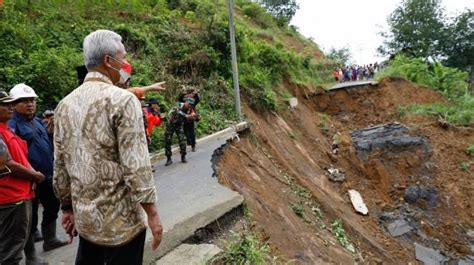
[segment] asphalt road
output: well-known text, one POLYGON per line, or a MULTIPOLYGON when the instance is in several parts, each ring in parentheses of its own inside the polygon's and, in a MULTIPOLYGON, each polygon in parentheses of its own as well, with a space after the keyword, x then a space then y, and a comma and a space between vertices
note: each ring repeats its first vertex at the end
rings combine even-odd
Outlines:
MULTIPOLYGON (((208 137, 205 142, 198 143, 196 152, 189 152, 187 156, 188 163, 181 163, 179 154, 173 154, 173 164, 165 167, 165 159, 158 160, 154 165, 155 171, 154 175, 158 198, 157 203, 158 209, 164 228, 164 235, 162 243, 157 251, 152 252, 148 241, 145 248, 145 260, 149 261, 153 260, 169 251, 178 245, 185 239, 192 235, 196 229, 203 227, 214 221, 227 212, 241 204, 243 199, 240 195, 218 184, 217 179, 212 176, 211 158, 214 150, 221 146, 232 134, 221 135, 217 137, 208 137)), ((72 244, 49 252, 43 252, 41 242, 36 244, 37 253, 52 264, 74 264, 75 256, 79 239, 75 238, 72 244)), ((66 235, 59 224, 59 217, 57 230, 60 237, 66 239, 66 235)), ((147 233, 147 240, 151 238, 151 233, 147 233)))
POLYGON ((351 81, 347 82, 339 83, 330 88, 329 91, 334 90, 336 90, 348 88, 361 86, 372 85, 376 85, 378 82, 374 80, 364 80, 360 81, 351 81))

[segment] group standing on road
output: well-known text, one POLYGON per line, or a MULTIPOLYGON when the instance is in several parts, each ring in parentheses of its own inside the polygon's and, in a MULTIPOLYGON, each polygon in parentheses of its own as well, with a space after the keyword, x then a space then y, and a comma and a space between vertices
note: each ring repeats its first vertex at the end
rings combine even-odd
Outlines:
POLYGON ((36 114, 38 97, 33 88, 25 84, 17 84, 8 92, 0 90, 0 264, 19 264, 24 252, 27 264, 49 264, 37 256, 34 242, 43 241, 43 251, 49 251, 71 243, 74 237, 79 236, 79 244, 75 264, 142 264, 147 226, 152 234, 152 249, 156 249, 161 242, 163 230, 156 206, 156 192, 148 148, 155 127, 166 124, 164 136, 166 160, 167 167, 172 163, 171 154, 172 135, 176 134, 179 140, 181 162, 186 163, 186 146, 190 145, 192 151, 196 151, 195 124, 200 118, 195 108, 200 99, 197 89, 185 86, 178 97, 178 103, 166 115, 157 99, 153 98, 146 102, 145 95, 150 91, 164 91, 163 82, 144 87, 130 87, 132 68, 126 57, 127 53, 119 34, 107 30, 98 30, 89 34, 83 41, 84 66, 77 68, 79 86, 59 102, 57 109, 44 111, 41 120, 36 114), (60 209, 62 213, 61 225, 69 236, 69 241, 61 240, 56 236, 57 217, 60 209), (41 226, 38 230, 38 206, 40 202, 43 208, 41 226))
POLYGON ((379 64, 377 61, 373 64, 363 65, 362 66, 354 64, 355 65, 343 65, 342 67, 334 69, 332 75, 336 82, 343 83, 341 82, 357 81, 368 80, 373 79, 375 75, 378 71, 384 67, 383 64, 379 64))

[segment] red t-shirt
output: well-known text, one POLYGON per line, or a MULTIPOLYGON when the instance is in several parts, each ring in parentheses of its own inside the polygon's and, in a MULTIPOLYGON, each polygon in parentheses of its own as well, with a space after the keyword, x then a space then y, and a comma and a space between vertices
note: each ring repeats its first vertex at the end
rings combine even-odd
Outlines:
MULTIPOLYGON (((0 178, 0 204, 16 203, 17 202, 34 198, 35 194, 31 186, 31 182, 26 179, 17 178, 9 175, 0 178)), ((11 131, 6 124, 0 124, 0 135, 3 139, 11 156, 11 159, 20 164, 28 168, 32 168, 27 158, 27 143, 11 131)))

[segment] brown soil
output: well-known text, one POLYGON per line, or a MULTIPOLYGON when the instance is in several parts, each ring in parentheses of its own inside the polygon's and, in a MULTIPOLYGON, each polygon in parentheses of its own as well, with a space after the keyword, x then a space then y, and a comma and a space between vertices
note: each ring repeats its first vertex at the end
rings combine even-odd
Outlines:
POLYGON ((450 257, 464 257, 470 253, 467 229, 474 227, 473 199, 474 194, 473 173, 460 170, 461 163, 473 160, 464 151, 474 140, 474 128, 440 127, 434 118, 416 116, 400 117, 396 110, 398 106, 415 103, 444 102, 443 98, 432 90, 399 79, 385 79, 376 87, 354 88, 310 95, 301 88, 289 89, 299 100, 298 108, 269 114, 256 113, 245 106, 244 111, 252 125, 250 132, 228 145, 219 164, 218 175, 221 183, 242 194, 254 221, 254 228, 269 242, 281 261, 292 261, 298 264, 380 264, 416 264, 413 243, 424 241, 415 235, 404 239, 392 237, 380 223, 380 213, 408 207, 416 212, 415 219, 420 229, 430 240, 429 246, 440 250, 450 257), (366 162, 357 157, 350 135, 352 131, 380 124, 399 122, 410 128, 413 133, 428 140, 433 150, 423 156, 419 151, 402 151, 393 156, 387 151, 372 153, 366 162), (435 187, 438 192, 438 205, 434 208, 427 208, 424 204, 409 205, 402 200, 406 186, 414 184, 426 184, 435 187), (356 253, 351 253, 342 247, 331 231, 331 225, 336 218, 342 221, 348 238, 356 248, 356 253), (355 189, 360 192, 369 209, 369 216, 358 215, 353 209, 347 194, 347 189, 355 189), (326 169, 331 166, 340 169, 348 176, 343 183, 333 183, 328 180, 326 169), (333 135, 340 133, 338 137, 338 154, 332 154, 333 135), (321 210, 322 216, 318 217, 317 208, 321 210))

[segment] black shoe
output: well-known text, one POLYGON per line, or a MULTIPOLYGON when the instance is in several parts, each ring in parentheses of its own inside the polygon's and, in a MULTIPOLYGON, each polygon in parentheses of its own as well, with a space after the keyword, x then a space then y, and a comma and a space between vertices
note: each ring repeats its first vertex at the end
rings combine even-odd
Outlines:
POLYGON ((42 223, 42 228, 44 239, 43 246, 43 250, 45 251, 49 251, 69 244, 68 241, 63 241, 57 238, 56 233, 56 221, 43 225, 42 223))
POLYGON ((181 162, 183 163, 187 163, 187 161, 185 155, 182 155, 181 158, 181 162))
POLYGON ((42 234, 41 233, 38 229, 35 229, 34 234, 33 232, 34 242, 39 242, 44 240, 42 239, 44 239, 42 234))
POLYGON ((172 164, 173 163, 171 159, 172 158, 167 158, 167 160, 165 164, 165 166, 168 166, 172 164))
POLYGON ((192 147, 192 152, 196 152, 196 146, 194 144, 192 147))

